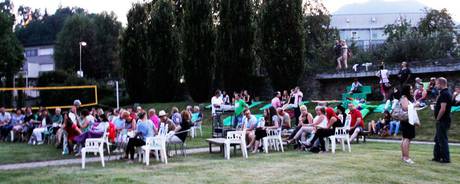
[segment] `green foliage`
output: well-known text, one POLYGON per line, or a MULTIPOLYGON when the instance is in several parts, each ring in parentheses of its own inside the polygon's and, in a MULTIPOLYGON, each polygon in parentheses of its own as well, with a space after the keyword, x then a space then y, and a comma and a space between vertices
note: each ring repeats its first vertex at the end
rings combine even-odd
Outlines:
POLYGON ((304 70, 304 50, 305 48, 304 39, 303 19, 301 1, 271 0, 273 1, 263 1, 261 9, 261 21, 259 25, 261 30, 262 59, 267 70, 269 76, 275 89, 288 89, 298 84, 299 79, 304 70))
POLYGON ((311 1, 306 1, 305 8, 306 13, 304 17, 305 41, 305 51, 306 69, 309 70, 325 66, 332 67, 336 65, 335 58, 335 54, 333 49, 335 41, 339 38, 338 31, 330 26, 331 18, 329 14, 323 4, 318 4, 311 1))
POLYGON ((193 1, 184 1, 183 8, 183 22, 181 35, 182 39, 183 56, 182 59, 184 71, 185 81, 191 96, 196 101, 201 102, 207 100, 211 93, 211 84, 215 67, 215 60, 214 56, 215 48, 215 33, 213 27, 211 8, 211 3, 207 0, 195 0, 193 1))
POLYGON ((255 26, 253 23, 254 13, 254 8, 251 0, 241 0, 237 1, 229 0, 222 0, 220 3, 219 21, 220 20, 217 30, 217 52, 219 71, 223 71, 216 74, 223 76, 222 77, 222 87, 228 91, 239 91, 243 89, 247 89, 248 85, 252 83, 254 78, 253 73, 255 57, 254 59, 255 26))
POLYGON ((121 24, 116 20, 116 16, 112 13, 109 14, 104 12, 100 14, 88 14, 82 13, 73 15, 67 18, 63 27, 59 33, 56 41, 54 56, 57 68, 71 72, 76 72, 79 68, 79 61, 80 57, 79 42, 83 41, 87 43, 87 47, 82 47, 81 53, 82 67, 86 77, 97 79, 109 79, 118 76, 117 69, 118 63, 119 63, 117 50, 118 48, 118 38, 121 28, 121 24))
POLYGON ((433 34, 440 33, 454 33, 454 28, 455 24, 452 19, 452 18, 449 12, 445 8, 441 10, 431 9, 426 9, 425 12, 427 13, 425 18, 420 21, 418 27, 419 32, 424 36, 432 36, 433 34))
POLYGON ((61 30, 67 17, 73 15, 77 12, 85 12, 78 8, 72 8, 66 7, 57 9, 53 15, 45 16, 41 19, 34 19, 26 26, 21 25, 17 25, 15 29, 15 33, 17 37, 21 42, 22 44, 26 45, 49 44, 53 44, 56 40, 57 35, 61 30))
POLYGON ((125 78, 128 92, 132 101, 139 102, 151 102, 155 101, 160 102, 170 101, 174 99, 179 80, 179 52, 178 54, 179 41, 175 24, 175 19, 171 2, 166 0, 160 0, 147 4, 134 4, 128 14, 128 25, 123 33, 121 41, 121 50, 120 54, 122 62, 122 69, 124 78, 125 78))

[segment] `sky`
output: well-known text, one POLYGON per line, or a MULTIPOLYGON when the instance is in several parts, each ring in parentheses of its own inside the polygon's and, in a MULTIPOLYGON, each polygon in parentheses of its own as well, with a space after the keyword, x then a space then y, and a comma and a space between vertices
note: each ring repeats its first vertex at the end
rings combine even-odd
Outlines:
MULTIPOLYGON (((145 0, 11 0, 17 9, 21 5, 29 6, 33 8, 37 8, 42 9, 43 12, 46 7, 49 13, 53 13, 60 5, 64 6, 76 6, 81 7, 87 10, 92 13, 98 13, 104 11, 113 11, 118 16, 118 20, 122 22, 125 25, 127 21, 126 19, 126 15, 131 6, 132 3, 137 2, 141 2, 145 0)), ((460 0, 408 0, 411 1, 416 1, 426 6, 431 8, 438 9, 447 8, 456 22, 460 22, 460 0)), ((323 0, 326 7, 332 14, 340 9, 345 6, 362 4, 371 3, 379 1, 391 2, 398 1, 408 1, 406 0, 323 0)))

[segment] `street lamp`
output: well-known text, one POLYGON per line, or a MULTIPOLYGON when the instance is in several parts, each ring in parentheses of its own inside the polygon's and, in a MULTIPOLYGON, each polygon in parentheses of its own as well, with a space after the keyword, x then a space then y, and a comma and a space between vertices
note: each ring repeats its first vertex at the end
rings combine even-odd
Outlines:
POLYGON ((87 46, 87 43, 83 41, 80 41, 79 44, 79 57, 80 55, 79 62, 79 71, 77 71, 77 75, 80 77, 83 77, 82 64, 82 45, 83 47, 87 46))

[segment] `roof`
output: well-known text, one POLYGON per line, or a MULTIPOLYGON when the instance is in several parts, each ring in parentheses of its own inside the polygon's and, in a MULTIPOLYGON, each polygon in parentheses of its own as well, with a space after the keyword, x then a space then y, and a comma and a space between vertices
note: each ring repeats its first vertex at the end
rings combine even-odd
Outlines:
POLYGON ((387 25, 396 23, 405 19, 414 27, 419 23, 420 19, 424 18, 426 14, 423 12, 409 12, 405 13, 380 13, 358 14, 338 14, 332 15, 331 22, 331 26, 340 29, 360 29, 379 28, 383 28, 387 25))

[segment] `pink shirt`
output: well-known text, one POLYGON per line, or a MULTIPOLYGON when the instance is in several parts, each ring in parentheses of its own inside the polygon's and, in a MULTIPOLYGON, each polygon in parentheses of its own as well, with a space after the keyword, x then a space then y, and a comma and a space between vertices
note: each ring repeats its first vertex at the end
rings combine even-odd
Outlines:
POLYGON ((156 129, 157 128, 158 129, 159 128, 159 124, 160 120, 158 116, 156 115, 154 115, 150 117, 150 119, 153 123, 156 129))
POLYGON ((271 101, 272 108, 273 107, 276 109, 282 106, 280 99, 278 97, 274 97, 271 101))

